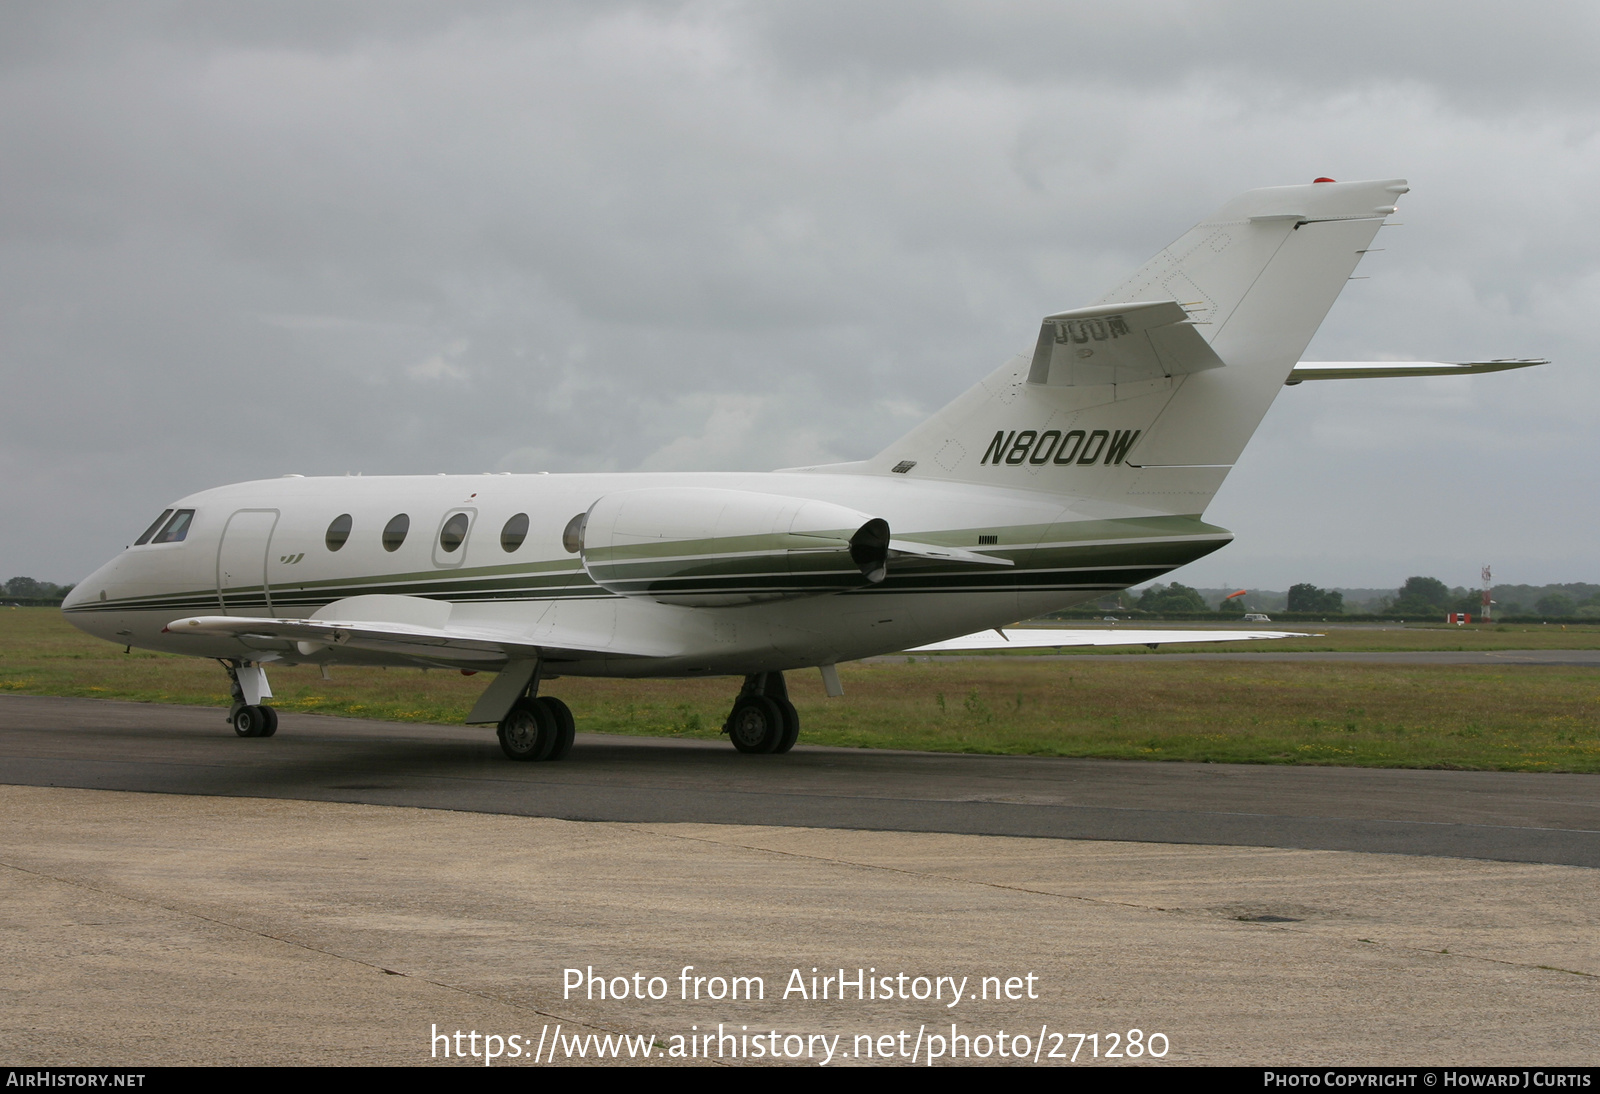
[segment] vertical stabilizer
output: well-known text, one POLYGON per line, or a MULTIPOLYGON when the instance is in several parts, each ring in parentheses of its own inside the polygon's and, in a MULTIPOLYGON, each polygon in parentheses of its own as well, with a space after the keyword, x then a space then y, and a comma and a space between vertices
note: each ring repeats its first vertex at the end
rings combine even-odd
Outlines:
POLYGON ((1229 202, 1088 307, 1045 318, 1032 352, 1020 354, 865 466, 878 474, 898 467, 917 477, 983 482, 1116 502, 1164 512, 1200 514, 1242 451, 1406 184, 1402 179, 1352 183, 1322 183, 1252 190, 1229 202))

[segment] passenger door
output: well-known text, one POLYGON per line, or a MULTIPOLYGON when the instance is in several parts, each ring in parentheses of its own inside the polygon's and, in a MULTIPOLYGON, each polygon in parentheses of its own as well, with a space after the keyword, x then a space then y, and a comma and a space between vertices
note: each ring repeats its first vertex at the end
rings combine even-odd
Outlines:
POLYGON ((273 612, 266 576, 266 569, 271 537, 279 517, 277 509, 248 509, 236 511, 228 520, 219 543, 217 561, 217 588, 222 614, 245 616, 271 616, 273 612))

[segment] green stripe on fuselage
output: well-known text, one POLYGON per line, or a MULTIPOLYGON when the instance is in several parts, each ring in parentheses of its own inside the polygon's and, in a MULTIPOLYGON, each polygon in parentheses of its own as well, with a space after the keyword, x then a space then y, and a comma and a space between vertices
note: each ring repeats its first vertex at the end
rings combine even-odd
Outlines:
MULTIPOLYGON (((1126 587, 1190 562, 1227 544, 1232 534, 1192 517, 1166 516, 906 533, 902 538, 931 545, 975 549, 1016 564, 1006 568, 919 559, 896 560, 882 585, 851 589, 855 579, 841 562, 849 553, 823 537, 780 535, 639 544, 593 552, 589 563, 630 593, 652 591, 656 581, 671 581, 674 589, 810 589, 821 582, 845 592, 931 592, 963 589, 1126 587), (727 549, 737 543, 757 552, 743 559, 727 549), (997 545, 979 544, 979 536, 995 536, 997 545)), ((577 558, 569 558, 451 570, 433 570, 273 584, 270 591, 274 609, 312 610, 351 596, 374 594, 406 595, 455 602, 604 598, 615 594, 596 585, 577 558)), ((169 611, 174 615, 201 614, 218 608, 216 588, 84 602, 70 611, 169 611)), ((224 594, 232 610, 266 610, 260 587, 229 590, 224 594)))

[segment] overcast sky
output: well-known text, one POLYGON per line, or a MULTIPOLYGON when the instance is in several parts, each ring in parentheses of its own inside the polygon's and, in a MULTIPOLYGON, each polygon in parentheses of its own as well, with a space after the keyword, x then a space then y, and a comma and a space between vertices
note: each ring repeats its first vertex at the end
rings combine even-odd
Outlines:
POLYGON ((1241 189, 1311 180, 1406 176, 1413 187, 1306 355, 1318 359, 1552 357, 1548 368, 1473 378, 1309 384, 1285 390, 1206 516, 1238 533, 1235 545, 1173 576, 1193 585, 1395 585, 1417 572, 1471 585, 1486 561, 1505 582, 1598 581, 1600 232, 1600 45, 1595 4, 957 3, 146 3, 6 5, 0 39, 0 573, 74 582, 128 543, 170 499, 206 486, 283 474, 768 468, 868 456, 1033 340, 1041 315, 1086 303, 1241 189))

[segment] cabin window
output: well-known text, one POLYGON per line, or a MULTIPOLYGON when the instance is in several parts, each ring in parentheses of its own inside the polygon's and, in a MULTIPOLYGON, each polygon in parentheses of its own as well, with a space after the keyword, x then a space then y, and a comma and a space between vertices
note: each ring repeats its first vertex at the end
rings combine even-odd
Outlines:
POLYGON ((177 511, 154 537, 151 542, 157 544, 183 541, 189 529, 195 510, 189 509, 177 511))
POLYGON ((464 513, 456 513, 447 520, 440 532, 439 542, 441 549, 447 553, 452 553, 460 547, 466 536, 469 525, 469 516, 464 513))
POLYGON ((145 545, 162 525, 172 515, 173 509, 165 509, 134 543, 134 545, 145 545))
POLYGON ((404 542, 409 529, 409 516, 403 513, 395 516, 386 524, 382 536, 382 545, 386 551, 395 552, 404 542))
POLYGON ((351 514, 341 514, 332 521, 327 530, 325 538, 326 546, 329 551, 337 551, 348 541, 353 525, 351 514))
POLYGON ((500 542, 503 550, 509 553, 514 552, 524 543, 529 529, 530 522, 527 513, 518 513, 509 519, 503 527, 500 537, 500 542))

